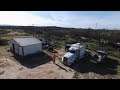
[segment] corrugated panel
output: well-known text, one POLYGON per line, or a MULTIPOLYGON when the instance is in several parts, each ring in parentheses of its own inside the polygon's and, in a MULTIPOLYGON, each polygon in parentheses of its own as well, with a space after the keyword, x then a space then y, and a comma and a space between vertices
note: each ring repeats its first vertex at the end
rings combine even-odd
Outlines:
POLYGON ((19 46, 16 44, 14 44, 15 49, 15 53, 18 54, 19 54, 19 46))
POLYGON ((10 48, 13 52, 13 47, 12 43, 9 43, 10 48))
POLYGON ((20 38, 16 38, 12 39, 15 40, 20 46, 24 46, 36 44, 42 43, 39 39, 32 37, 18 37, 20 38))
POLYGON ((23 48, 24 50, 24 55, 34 54, 35 53, 42 52, 42 45, 40 44, 35 44, 37 45, 28 46, 23 48))
POLYGON ((19 47, 19 55, 23 56, 21 55, 23 55, 22 51, 22 47, 19 47))

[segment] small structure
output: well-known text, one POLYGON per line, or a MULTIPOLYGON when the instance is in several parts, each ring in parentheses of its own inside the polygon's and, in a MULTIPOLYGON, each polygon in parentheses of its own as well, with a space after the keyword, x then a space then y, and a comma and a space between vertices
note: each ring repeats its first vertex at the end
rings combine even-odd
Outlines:
POLYGON ((27 56, 28 55, 37 53, 42 52, 42 42, 38 39, 34 37, 30 36, 20 36, 22 37, 12 38, 14 39, 10 40, 9 44, 10 46, 10 50, 15 54, 22 56, 27 56))

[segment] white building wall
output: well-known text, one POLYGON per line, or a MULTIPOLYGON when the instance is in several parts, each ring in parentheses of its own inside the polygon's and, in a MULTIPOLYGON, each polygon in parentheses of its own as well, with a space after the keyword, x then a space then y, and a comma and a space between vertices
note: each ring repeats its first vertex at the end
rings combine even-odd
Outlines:
POLYGON ((42 43, 38 44, 35 44, 27 46, 25 46, 23 47, 24 51, 24 55, 34 54, 35 53, 42 52, 42 43))
MULTIPOLYGON (((12 39, 9 43, 10 48, 13 52, 13 45, 14 43, 15 49, 18 48, 19 45, 13 40, 12 39)), ((17 52, 17 51, 18 50, 14 51, 17 52)))
POLYGON ((14 44, 15 49, 15 53, 18 54, 19 54, 19 46, 16 44, 14 44))
POLYGON ((22 51, 22 47, 19 47, 19 55, 23 56, 21 55, 23 55, 22 51))
POLYGON ((13 46, 11 42, 9 44, 11 50, 13 51, 13 46))

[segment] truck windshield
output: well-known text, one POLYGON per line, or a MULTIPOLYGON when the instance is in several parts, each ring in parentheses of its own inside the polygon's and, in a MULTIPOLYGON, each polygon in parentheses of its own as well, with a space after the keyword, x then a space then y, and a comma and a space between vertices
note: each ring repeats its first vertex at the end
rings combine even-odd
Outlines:
POLYGON ((69 52, 74 53, 76 52, 73 50, 69 50, 69 52))
POLYGON ((98 52, 97 52, 99 55, 104 56, 105 54, 106 53, 98 52))

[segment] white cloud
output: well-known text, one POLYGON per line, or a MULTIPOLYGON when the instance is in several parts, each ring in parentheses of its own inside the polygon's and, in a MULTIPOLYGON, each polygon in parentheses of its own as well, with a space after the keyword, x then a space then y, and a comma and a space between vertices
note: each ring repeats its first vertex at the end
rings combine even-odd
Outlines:
MULTIPOLYGON (((109 14, 106 16, 102 15, 104 16, 102 18, 98 18, 98 17, 94 15, 95 16, 91 16, 82 14, 82 12, 77 15, 71 14, 75 12, 74 11, 70 12, 66 11, 57 11, 59 12, 53 11, 45 12, 44 13, 44 15, 47 12, 47 15, 48 13, 50 17, 45 17, 38 14, 38 15, 33 14, 34 12, 35 11, 30 12, 29 10, 28 12, 22 11, 0 11, 0 24, 18 25, 32 25, 32 24, 40 26, 58 26, 69 27, 86 28, 90 27, 93 28, 95 27, 96 23, 98 23, 98 28, 120 28, 120 12, 110 12, 113 14, 109 14)), ((106 13, 108 12, 103 12, 103 14, 106 13)), ((38 13, 43 13, 42 11, 38 13)), ((93 11, 92 13, 94 13, 93 11)))
POLYGON ((29 13, 20 11, 19 12, 17 11, 0 11, 0 24, 4 24, 17 25, 33 25, 31 24, 40 25, 47 25, 51 24, 51 25, 55 23, 49 19, 42 17, 38 17, 40 16, 33 15, 29 13))

